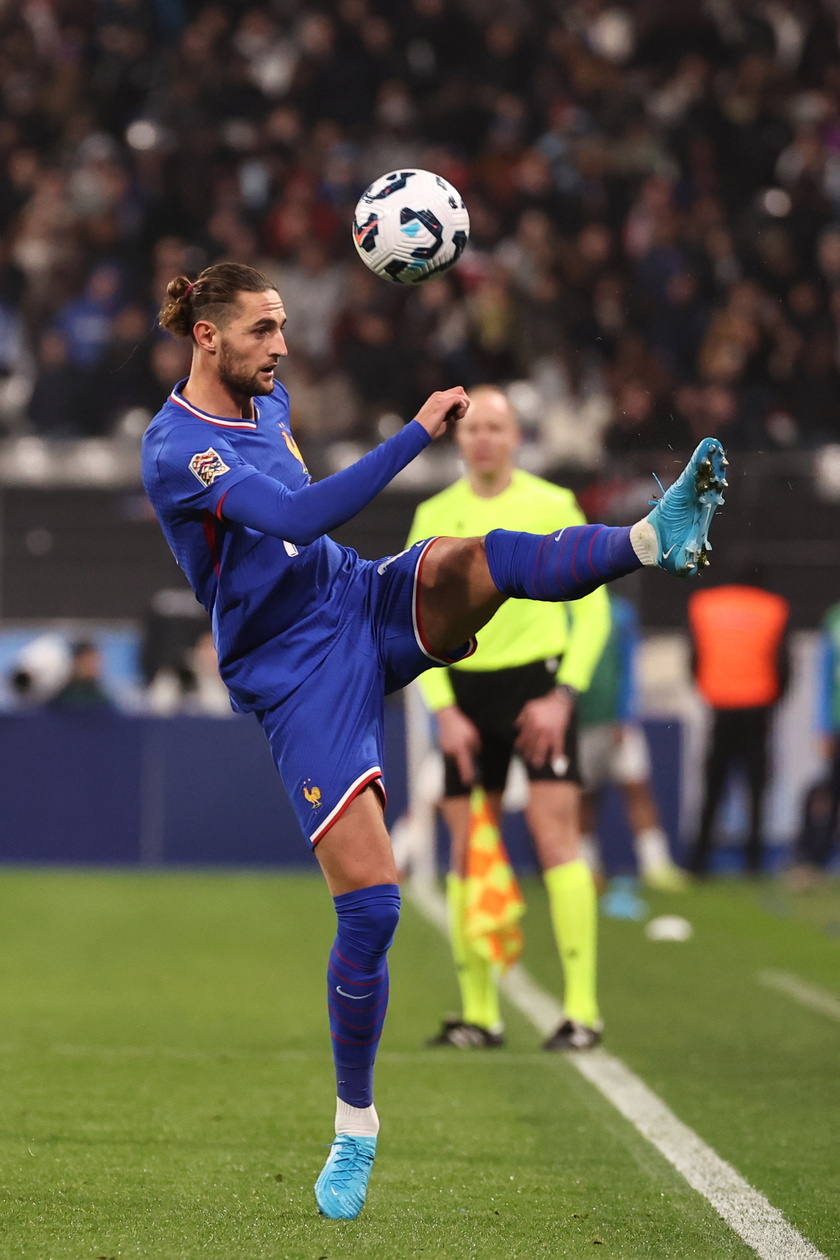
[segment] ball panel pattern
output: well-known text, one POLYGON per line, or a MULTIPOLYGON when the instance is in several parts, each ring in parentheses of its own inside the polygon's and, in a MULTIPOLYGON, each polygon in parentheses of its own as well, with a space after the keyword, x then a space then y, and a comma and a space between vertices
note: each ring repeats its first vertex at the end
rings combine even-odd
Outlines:
POLYGON ((469 237, 469 216, 461 196, 449 182, 432 172, 411 169, 391 172, 374 182, 361 197, 354 212, 353 240, 360 257, 373 272, 394 283, 417 284, 445 271, 455 263, 464 251, 469 237))

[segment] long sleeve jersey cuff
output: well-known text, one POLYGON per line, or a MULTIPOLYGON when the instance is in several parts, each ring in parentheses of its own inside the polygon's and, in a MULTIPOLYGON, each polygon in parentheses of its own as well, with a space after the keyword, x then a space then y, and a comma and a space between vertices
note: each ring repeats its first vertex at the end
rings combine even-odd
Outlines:
POLYGON ((297 544, 305 545, 354 517, 406 466, 430 443, 430 436, 419 422, 412 420, 403 429, 349 467, 318 482, 291 490, 267 475, 257 472, 233 485, 218 503, 217 514, 222 518, 297 544))

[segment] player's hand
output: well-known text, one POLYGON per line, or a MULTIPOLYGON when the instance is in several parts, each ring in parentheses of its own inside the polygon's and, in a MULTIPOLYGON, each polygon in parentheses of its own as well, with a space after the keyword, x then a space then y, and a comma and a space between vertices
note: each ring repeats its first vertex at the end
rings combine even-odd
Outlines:
POLYGON ((436 715, 438 724, 439 746, 443 754, 454 759, 463 783, 470 785, 476 780, 474 758, 480 749, 481 741, 478 729, 457 705, 452 705, 438 711, 436 715))
POLYGON ((465 415, 470 403, 465 391, 462 387, 458 386, 451 389, 433 393, 416 414, 415 419, 423 426, 433 439, 448 430, 449 425, 455 423, 465 415))
POLYGON ((565 750, 566 734, 573 710, 574 702, 571 696, 559 690, 553 690, 544 696, 530 701, 524 706, 515 723, 519 733, 515 745, 522 757, 533 767, 540 769, 547 764, 554 766, 557 773, 563 772, 557 767, 567 760, 565 750))

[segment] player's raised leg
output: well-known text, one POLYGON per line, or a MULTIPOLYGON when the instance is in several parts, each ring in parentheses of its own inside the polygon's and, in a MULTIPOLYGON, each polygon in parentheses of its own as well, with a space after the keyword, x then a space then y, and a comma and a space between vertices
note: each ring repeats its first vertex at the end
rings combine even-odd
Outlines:
POLYGON ((726 461, 722 444, 715 438, 706 438, 699 444, 679 478, 664 493, 647 516, 631 527, 573 526, 545 536, 496 529, 482 539, 440 538, 430 547, 421 578, 420 609, 426 639, 434 651, 451 652, 477 632, 508 597, 557 602, 577 599, 599 586, 648 565, 684 577, 695 577, 707 563, 709 526, 717 508, 723 501, 726 461))
POLYGON ((335 1140, 314 1189, 319 1210, 332 1219, 354 1219, 362 1210, 376 1150, 379 1121, 373 1099, 374 1063, 387 1008, 389 988, 387 956, 399 918, 400 898, 397 873, 378 795, 371 786, 356 797, 320 841, 315 851, 334 899, 338 926, 328 965, 328 1007, 336 1081, 335 1140))

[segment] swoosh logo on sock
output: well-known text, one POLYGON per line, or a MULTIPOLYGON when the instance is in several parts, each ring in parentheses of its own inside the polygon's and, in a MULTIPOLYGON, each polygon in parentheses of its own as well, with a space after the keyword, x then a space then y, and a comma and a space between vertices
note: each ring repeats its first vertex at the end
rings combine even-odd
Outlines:
POLYGON ((336 986, 336 992, 342 996, 349 998, 352 1000, 361 1000, 372 995, 373 991, 365 995, 351 995, 343 991, 340 986, 336 986))

